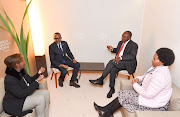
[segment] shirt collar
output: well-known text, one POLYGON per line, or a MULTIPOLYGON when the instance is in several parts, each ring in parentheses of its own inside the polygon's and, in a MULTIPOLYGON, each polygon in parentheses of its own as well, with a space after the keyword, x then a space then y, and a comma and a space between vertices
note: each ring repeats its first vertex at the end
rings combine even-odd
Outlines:
POLYGON ((127 44, 130 40, 129 38, 129 40, 124 43, 124 42, 122 43, 127 44))
POLYGON ((60 45, 62 45, 61 42, 58 44, 57 43, 58 47, 60 45))

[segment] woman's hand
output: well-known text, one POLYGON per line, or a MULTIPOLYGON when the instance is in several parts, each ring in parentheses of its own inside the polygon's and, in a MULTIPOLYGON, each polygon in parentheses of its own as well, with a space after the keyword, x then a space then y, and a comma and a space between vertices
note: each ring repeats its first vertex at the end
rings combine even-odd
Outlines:
POLYGON ((45 70, 44 66, 43 68, 42 66, 38 72, 39 75, 43 73, 45 70))
POLYGON ((40 81, 44 78, 44 75, 41 75, 35 80, 39 82, 40 81))
POLYGON ((133 84, 139 82, 139 79, 135 78, 136 79, 132 79, 131 83, 133 84))

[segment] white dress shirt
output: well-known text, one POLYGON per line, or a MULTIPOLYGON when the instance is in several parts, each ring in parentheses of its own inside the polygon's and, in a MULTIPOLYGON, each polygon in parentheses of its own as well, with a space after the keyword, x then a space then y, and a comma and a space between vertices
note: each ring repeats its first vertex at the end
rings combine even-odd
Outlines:
MULTIPOLYGON (((125 42, 124 46, 119 55, 119 56, 116 57, 120 57, 121 61, 122 59, 122 57, 126 46, 130 40, 129 40, 125 42)), ((122 45, 123 45, 123 44, 122 43, 122 45)), ((120 48, 121 48, 121 47, 120 46, 120 48)))
POLYGON ((58 44, 57 43, 58 48, 62 50, 63 54, 64 57, 64 54, 61 42, 58 44))

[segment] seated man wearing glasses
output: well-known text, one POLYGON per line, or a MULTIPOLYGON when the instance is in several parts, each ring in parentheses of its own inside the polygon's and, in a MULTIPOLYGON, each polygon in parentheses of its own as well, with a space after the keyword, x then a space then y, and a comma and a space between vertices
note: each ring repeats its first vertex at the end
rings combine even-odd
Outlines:
POLYGON ((68 73, 67 68, 70 67, 74 68, 73 71, 73 72, 69 85, 78 88, 81 86, 79 85, 78 85, 76 81, 77 81, 78 72, 80 67, 80 63, 77 62, 74 57, 70 50, 68 45, 66 41, 62 41, 62 38, 60 33, 56 32, 54 35, 54 41, 49 47, 49 52, 51 64, 51 68, 56 68, 60 70, 61 72, 61 74, 59 78, 59 86, 62 87, 63 87, 63 82, 66 75, 68 73))

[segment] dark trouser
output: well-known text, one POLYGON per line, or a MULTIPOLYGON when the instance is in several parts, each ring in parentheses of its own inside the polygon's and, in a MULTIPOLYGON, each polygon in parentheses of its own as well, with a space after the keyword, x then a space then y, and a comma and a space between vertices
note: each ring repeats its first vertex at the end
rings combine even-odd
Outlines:
POLYGON ((101 77, 100 80, 104 80, 109 73, 110 73, 110 82, 109 87, 114 87, 115 83, 116 74, 121 70, 126 70, 125 66, 123 61, 121 61, 117 64, 112 61, 114 60, 110 60, 106 66, 106 68, 105 68, 101 77))
MULTIPOLYGON (((71 60, 66 60, 65 66, 66 65, 73 68, 73 73, 70 81, 74 81, 77 80, 78 72, 80 67, 80 63, 78 63, 78 62, 74 64, 71 60)), ((61 79, 63 82, 66 75, 68 72, 65 68, 61 67, 57 68, 61 71, 61 74, 59 78, 61 78, 61 79)))

